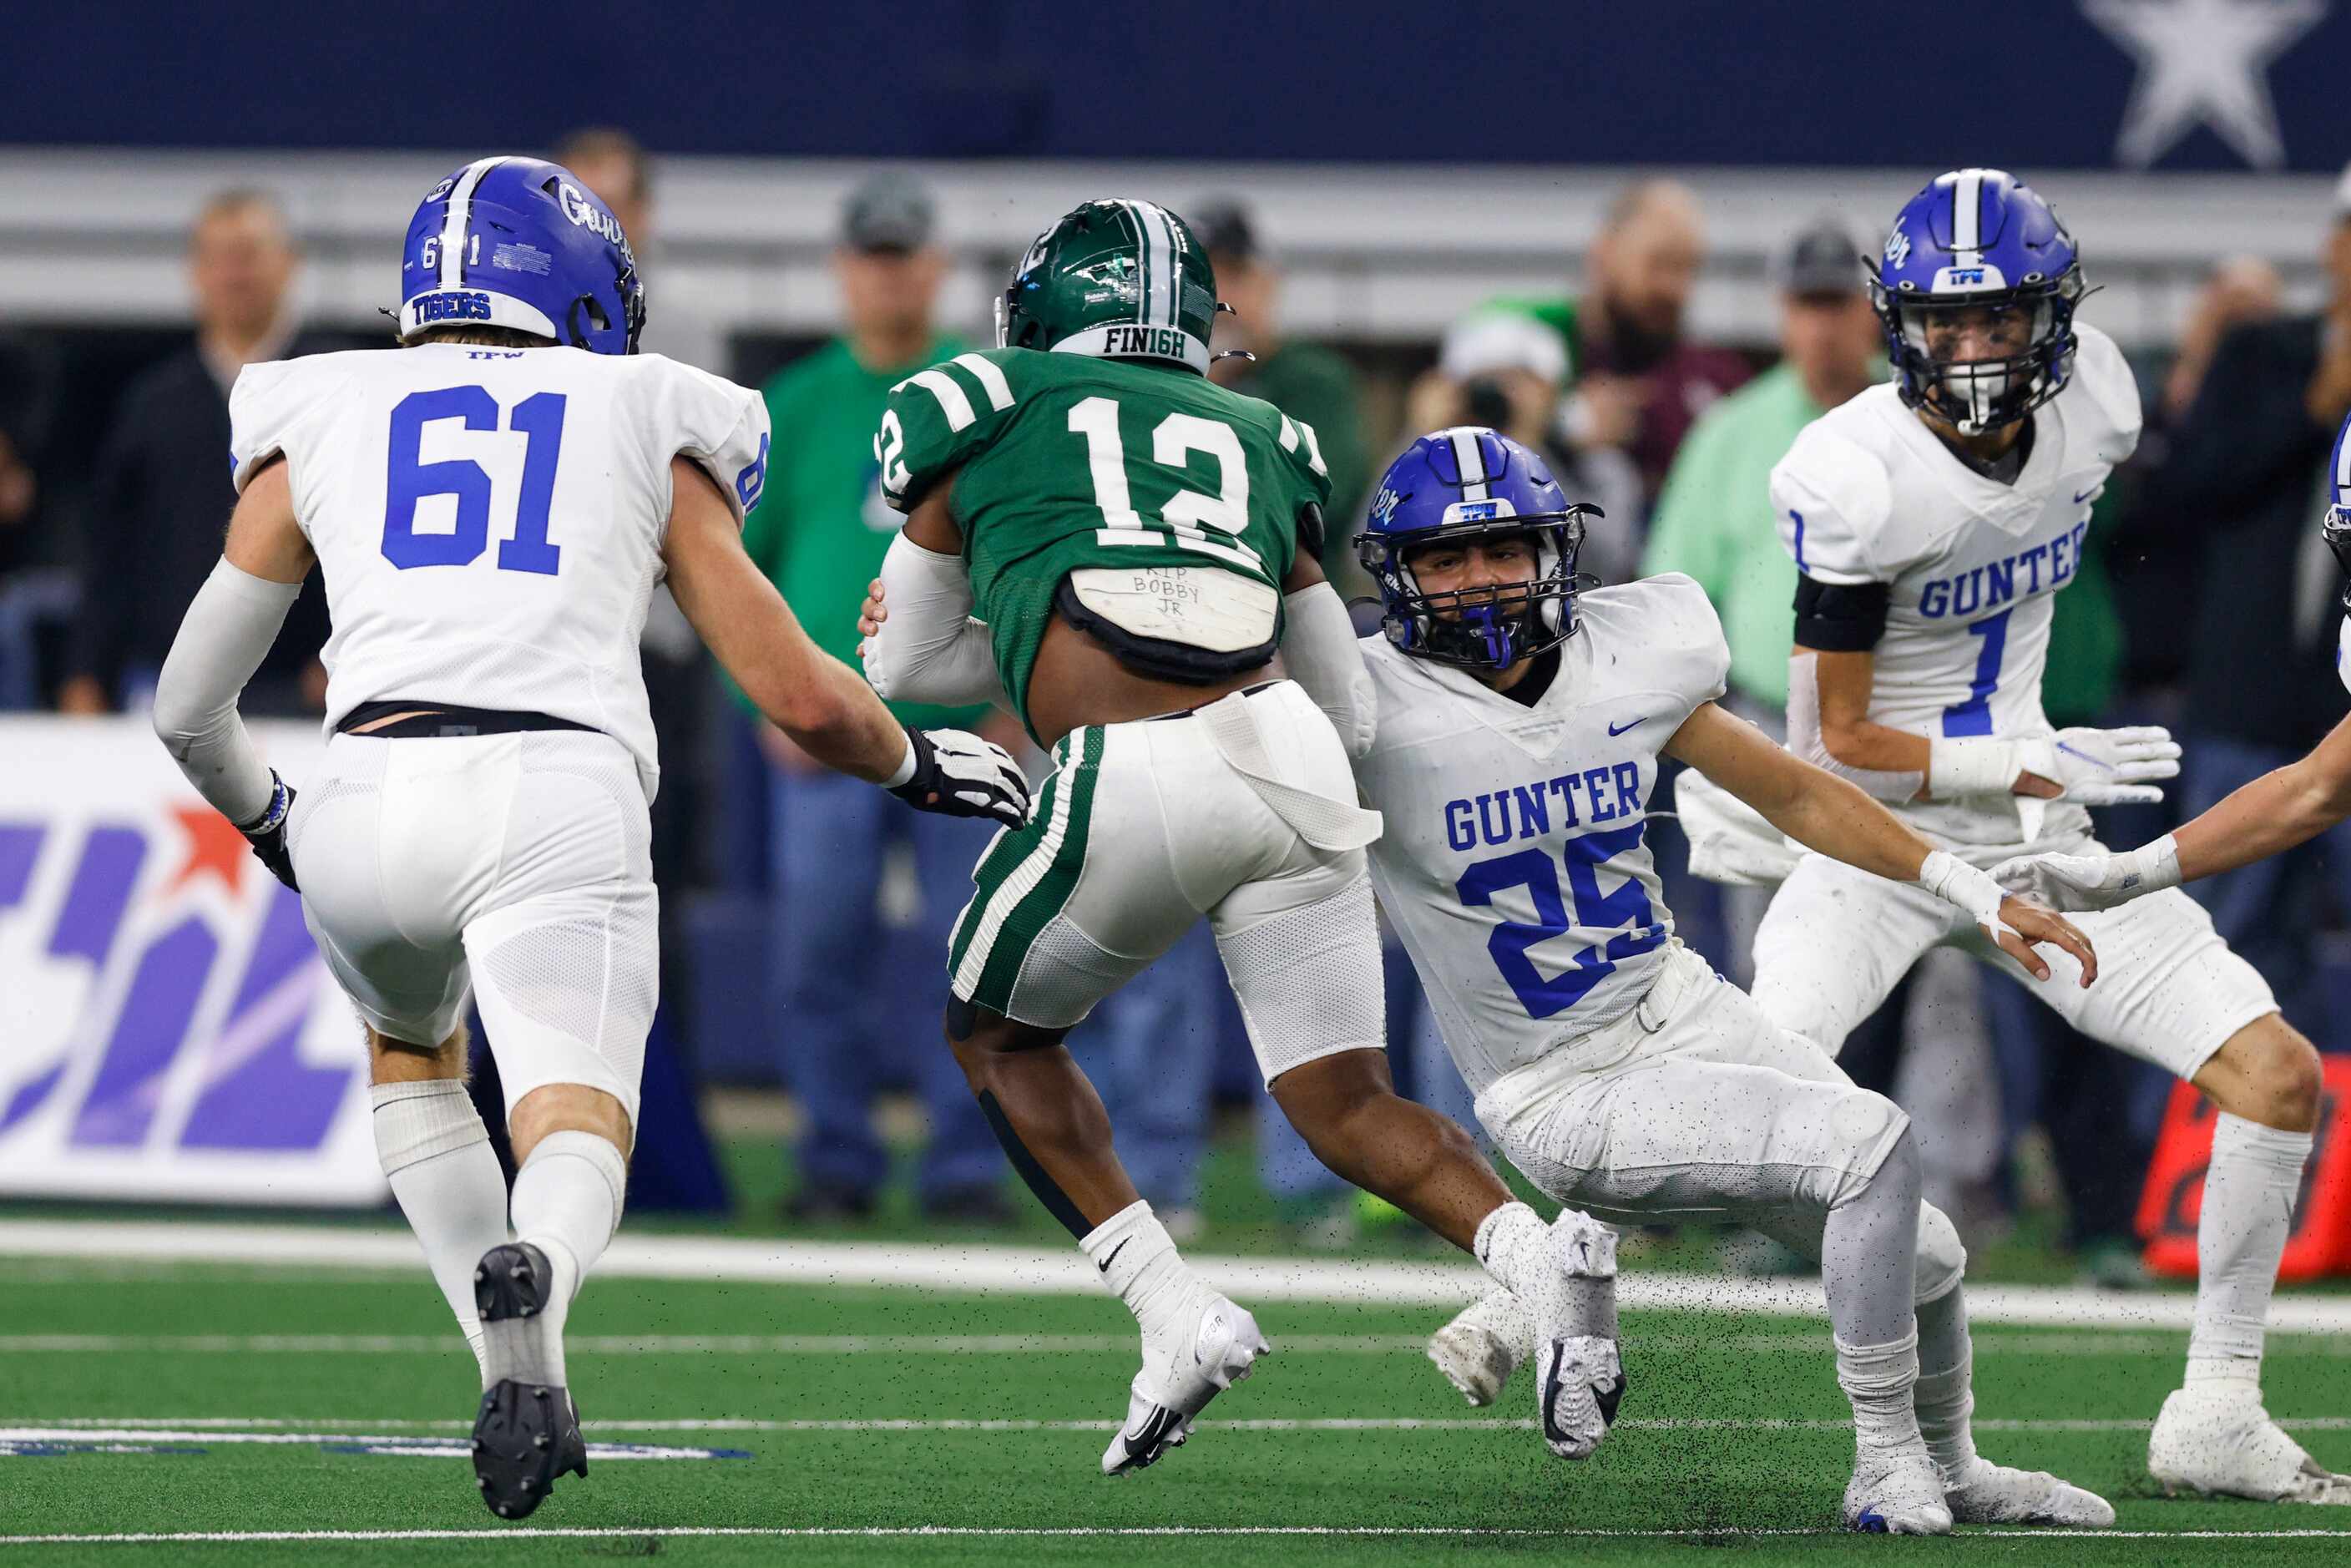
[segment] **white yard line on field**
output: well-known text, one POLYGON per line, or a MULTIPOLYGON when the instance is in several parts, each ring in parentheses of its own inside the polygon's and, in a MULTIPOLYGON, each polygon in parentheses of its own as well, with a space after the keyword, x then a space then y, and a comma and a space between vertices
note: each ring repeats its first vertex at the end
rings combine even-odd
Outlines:
MULTIPOLYGON (((991 1245, 818 1242, 748 1238, 622 1234, 597 1265, 600 1276, 998 1293, 1093 1294, 1101 1290, 1097 1275, 1073 1249, 1048 1250, 991 1245)), ((91 1221, 0 1220, 0 1256, 236 1264, 423 1272, 414 1240, 404 1231, 322 1226, 91 1221)), ((1439 1307, 1466 1303, 1488 1286, 1481 1270, 1458 1264, 1200 1255, 1190 1260, 1196 1270, 1244 1301, 1311 1301, 1439 1307)), ((1970 1310, 1975 1322, 2178 1330, 2192 1323, 2193 1297, 2185 1291, 2116 1294, 2085 1287, 1970 1286, 1970 1310)), ((1823 1314, 1817 1279, 1755 1280, 1635 1272, 1620 1279, 1621 1306, 1811 1317, 1823 1314)), ((2287 1293, 2275 1301, 2271 1325, 2274 1333, 2351 1333, 2351 1296, 2287 1293)))
MULTIPOLYGON (((0 1427, 0 1443, 140 1441, 284 1446, 394 1442, 414 1434, 470 1429, 465 1421, 389 1418, 348 1422, 339 1430, 318 1419, 66 1417, 0 1427)), ((713 1418, 585 1421, 582 1429, 596 1433, 1060 1433, 1115 1431, 1122 1424, 1114 1419, 981 1418, 713 1418)), ((1494 1416, 1331 1416, 1202 1419, 1200 1427, 1241 1433, 1290 1433, 1306 1431, 1531 1431, 1531 1418, 1494 1416)), ((1852 1428, 1851 1418, 1749 1417, 1628 1417, 1614 1424, 1617 1430, 1693 1431, 1841 1431, 1852 1428)), ((2137 1432, 2150 1429, 2147 1418, 1982 1418, 1973 1424, 1979 1432, 2040 1433, 2137 1432)), ((2351 1416, 2282 1418, 2284 1428, 2311 1431, 2351 1430, 2351 1416)))
MULTIPOLYGON (((1627 1540, 1704 1540, 1843 1535, 1846 1531, 1823 1528, 1747 1528, 1665 1529, 1320 1526, 1158 1526, 1034 1528, 973 1526, 848 1527, 542 1527, 486 1525, 474 1528, 357 1531, 211 1531, 0 1535, 0 1545, 334 1542, 705 1538, 789 1539, 1028 1538, 1277 1537, 1627 1540)), ((2241 1541, 2346 1537, 2351 1532, 2314 1529, 2232 1531, 2099 1531, 2097 1540, 2241 1541)), ((2003 1540, 2082 1542, 2082 1533, 2059 1531, 1997 1528, 1964 1531, 1962 1538, 1997 1536, 2003 1540)))

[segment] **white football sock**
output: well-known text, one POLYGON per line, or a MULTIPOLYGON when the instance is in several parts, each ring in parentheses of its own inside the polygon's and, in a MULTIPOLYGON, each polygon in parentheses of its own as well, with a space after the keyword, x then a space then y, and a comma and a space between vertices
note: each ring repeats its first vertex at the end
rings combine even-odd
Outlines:
POLYGON ((1913 1402, 1920 1432, 1941 1473, 1948 1479, 1963 1473, 1978 1458, 1972 1440, 1971 1343, 1961 1288, 1955 1287, 1936 1301, 1916 1306, 1919 1369, 1913 1402))
POLYGON ((1197 1282, 1163 1224, 1156 1218, 1147 1201, 1139 1200, 1111 1218, 1082 1239, 1079 1244, 1096 1268, 1104 1285, 1130 1308, 1147 1339, 1172 1326, 1194 1296, 1197 1282))
POLYGON ((537 1337, 550 1363, 534 1375, 568 1387, 561 1346, 562 1327, 572 1298, 613 1237, 622 1210, 625 1187, 625 1163, 619 1149, 601 1134, 569 1129, 548 1134, 538 1142, 517 1173, 510 1203, 517 1240, 538 1247, 549 1259, 553 1280, 537 1337))
POLYGON ((2303 1171, 2313 1146, 2312 1134, 2282 1131, 2223 1113, 2217 1117, 2210 1161, 2204 1185, 2198 1236, 2199 1285, 2189 1354, 2186 1383, 2249 1382, 2258 1389, 2266 1322, 2280 1260, 2291 1231, 2303 1171))
POLYGON ((381 1168, 479 1364, 484 1340, 475 1304, 473 1272, 483 1252, 507 1240, 506 1180, 484 1124, 459 1080, 444 1079, 373 1085, 371 1123, 381 1168))
POLYGON ((1856 1347, 1838 1338, 1834 1342, 1838 1380, 1854 1409, 1857 1447, 1864 1449, 1897 1448, 1919 1441, 1921 1433, 1914 1407, 1914 1392, 1918 1380, 1918 1337, 1915 1330, 1897 1342, 1856 1347))
POLYGON ((1531 1302, 1541 1300, 1552 1278, 1555 1261, 1546 1243, 1550 1228, 1534 1210, 1523 1202, 1510 1202, 1495 1208, 1480 1223, 1473 1239, 1473 1252, 1490 1275, 1510 1291, 1531 1302))

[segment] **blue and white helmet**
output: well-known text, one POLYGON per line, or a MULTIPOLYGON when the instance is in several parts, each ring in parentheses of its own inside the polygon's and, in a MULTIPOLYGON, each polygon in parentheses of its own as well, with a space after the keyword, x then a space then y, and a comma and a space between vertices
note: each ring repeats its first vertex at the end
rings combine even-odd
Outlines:
POLYGON ((2072 314, 2085 287, 2074 240, 2047 202, 2007 172, 1970 167, 1940 175, 1905 205, 1889 232, 1872 281, 1873 301, 1886 329, 1902 401, 1951 423, 1962 434, 1977 434, 2019 422, 2062 390, 2071 377, 2076 343, 2072 314), (2032 311, 2031 346, 2019 356, 1963 362, 1938 360, 1928 351, 1927 327, 1936 312, 1980 307, 2032 311))
MULTIPOLYGON (((2323 537, 2345 572, 2351 575, 2351 419, 2347 419, 2334 445, 2329 468, 2330 503, 2322 526, 2323 537)), ((2342 601, 2346 610, 2351 610, 2351 583, 2347 583, 2342 601)))
POLYGON ((1405 653, 1441 663, 1500 669, 1564 643, 1576 630, 1573 599, 1582 582, 1574 569, 1588 518, 1603 516, 1597 507, 1570 504, 1540 454, 1487 426, 1458 426, 1422 436, 1395 459, 1381 480, 1364 530, 1354 538, 1359 561, 1378 584, 1384 606, 1383 631, 1405 653), (1499 597, 1483 588, 1429 592, 1421 589, 1409 564, 1412 553, 1431 544, 1504 534, 1530 534, 1535 542, 1539 574, 1524 591, 1499 597))
POLYGON ((398 338, 404 343, 434 327, 474 323, 512 329, 602 354, 635 353, 645 317, 644 294, 629 242, 614 214, 572 172, 551 162, 522 157, 492 157, 471 162, 433 188, 412 218, 402 252, 402 301, 398 338))

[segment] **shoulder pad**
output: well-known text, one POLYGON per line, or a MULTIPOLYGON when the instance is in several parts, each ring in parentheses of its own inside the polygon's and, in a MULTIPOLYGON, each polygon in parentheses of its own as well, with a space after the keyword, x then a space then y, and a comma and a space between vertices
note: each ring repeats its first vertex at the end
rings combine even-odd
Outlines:
POLYGON ((2095 427, 2088 434, 2104 460, 2118 465, 2134 453, 2143 426, 2142 402, 2134 374, 2117 345, 2099 329, 2077 321, 2075 329, 2078 340, 2073 387, 2087 408, 2095 411, 2095 427))
POLYGON ((659 355, 641 355, 621 362, 632 366, 660 442, 665 449, 657 455, 664 468, 671 456, 684 456, 705 469, 726 496, 739 525, 759 501, 766 479, 772 436, 765 400, 758 393, 718 376, 659 355))
POLYGON ((1653 663, 1660 684, 1687 698, 1690 709, 1723 695, 1731 657, 1718 613, 1704 589, 1694 578, 1681 572, 1667 572, 1600 591, 1620 599, 1619 608, 1635 624, 1643 659, 1653 663))
POLYGON ((1883 458, 1823 419, 1806 427, 1771 474, 1770 495, 1781 539, 1802 572, 1822 581, 1852 582, 1880 580, 1890 575, 1879 559, 1892 507, 1891 485, 1883 458))
POLYGON ((345 355, 322 355, 302 359, 256 362, 242 368, 230 393, 231 439, 229 454, 232 483, 238 494, 269 457, 285 452, 295 430, 308 413, 329 403, 330 381, 340 382, 348 371, 335 362, 345 355))
POLYGON ((896 509, 908 512, 938 480, 984 447, 1000 432, 1018 399, 1014 380, 1032 368, 1018 361, 1040 357, 1034 350, 969 351, 912 375, 891 389, 873 449, 881 465, 884 498, 896 509))

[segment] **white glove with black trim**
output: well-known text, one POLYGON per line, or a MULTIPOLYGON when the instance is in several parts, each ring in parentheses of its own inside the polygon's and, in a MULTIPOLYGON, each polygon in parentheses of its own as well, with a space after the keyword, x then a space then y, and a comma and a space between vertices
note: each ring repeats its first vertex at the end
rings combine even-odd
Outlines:
POLYGON ((911 755, 900 769, 902 777, 884 786, 890 792, 919 810, 960 817, 988 817, 1014 829, 1026 825, 1031 810, 1028 780, 1015 759, 1001 747, 967 732, 954 729, 921 730, 907 727, 911 755))
POLYGON ((2114 908, 2150 893, 2180 884, 2176 840, 2169 834, 2127 852, 2079 854, 2048 853, 2008 859, 1992 867, 1991 877, 2010 893, 2030 897, 2061 913, 2094 912, 2114 908))

